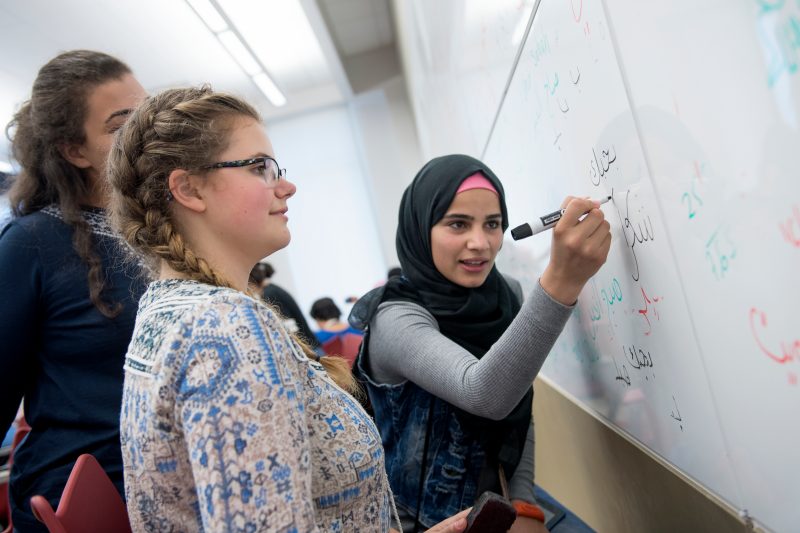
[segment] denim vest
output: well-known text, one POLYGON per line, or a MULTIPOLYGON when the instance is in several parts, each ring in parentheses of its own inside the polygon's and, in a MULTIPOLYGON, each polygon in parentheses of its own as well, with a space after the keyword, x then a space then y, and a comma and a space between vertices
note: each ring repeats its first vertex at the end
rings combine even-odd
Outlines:
POLYGON ((369 333, 367 329, 356 364, 356 374, 365 386, 374 412, 375 421, 381 436, 385 454, 385 466, 397 506, 415 516, 417 512, 419 491, 429 414, 433 401, 431 430, 428 440, 427 460, 425 464, 425 486, 419 518, 422 525, 428 528, 470 506, 474 503, 485 455, 479 443, 463 431, 452 405, 435 397, 408 380, 398 384, 384 384, 375 382, 366 370, 367 366, 369 333))

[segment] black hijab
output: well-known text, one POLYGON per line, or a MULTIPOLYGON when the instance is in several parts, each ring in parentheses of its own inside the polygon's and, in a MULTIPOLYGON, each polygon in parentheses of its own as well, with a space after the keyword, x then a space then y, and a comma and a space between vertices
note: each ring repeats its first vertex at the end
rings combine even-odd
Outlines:
MULTIPOLYGON (((506 330, 520 309, 520 304, 502 275, 493 267, 484 284, 476 288, 464 288, 446 279, 434 266, 431 248, 431 230, 446 214, 462 181, 479 171, 490 181, 498 193, 504 232, 509 225, 503 187, 496 175, 483 163, 467 155, 449 155, 433 159, 422 168, 404 193, 400 206, 396 245, 403 276, 390 279, 383 287, 374 290, 357 303, 351 316, 351 324, 364 328, 370 321, 380 303, 395 300, 410 301, 427 309, 437 320, 441 333, 480 359, 506 330)), ((464 429, 482 444, 490 465, 502 464, 510 480, 522 454, 531 418, 532 388, 504 420, 494 421, 471 414, 454 407, 464 429)))

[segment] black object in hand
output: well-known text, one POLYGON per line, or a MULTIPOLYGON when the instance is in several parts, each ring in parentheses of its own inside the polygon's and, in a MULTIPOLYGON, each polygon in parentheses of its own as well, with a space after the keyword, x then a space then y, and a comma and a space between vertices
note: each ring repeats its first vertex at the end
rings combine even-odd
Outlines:
POLYGON ((516 511, 511 503, 507 499, 500 495, 487 490, 477 500, 467 517, 467 526, 464 533, 506 533, 516 519, 516 511))

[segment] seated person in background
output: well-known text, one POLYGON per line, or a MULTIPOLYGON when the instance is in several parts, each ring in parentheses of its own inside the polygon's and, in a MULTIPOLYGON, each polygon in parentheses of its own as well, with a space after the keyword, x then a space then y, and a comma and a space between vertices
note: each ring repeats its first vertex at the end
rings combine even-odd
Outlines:
POLYGON ((312 305, 310 312, 311 317, 316 321, 319 329, 315 334, 319 342, 322 344, 334 338, 350 334, 362 335, 361 331, 351 327, 348 323, 341 321, 341 311, 331 298, 325 297, 315 301, 312 305))
POLYGON ((259 288, 263 299, 272 306, 277 309, 284 319, 284 324, 291 333, 298 332, 305 342, 315 349, 319 348, 319 342, 309 326, 302 312, 293 297, 283 288, 271 282, 271 278, 275 272, 270 263, 259 262, 253 268, 250 275, 250 283, 259 288))
POLYGON ((42 495, 56 508, 76 459, 87 452, 98 460, 119 491, 123 491, 123 468, 119 442, 119 423, 124 357, 133 330, 138 300, 145 287, 144 272, 136 265, 118 260, 125 248, 109 225, 106 212, 105 160, 115 132, 146 93, 124 63, 103 53, 81 50, 62 53, 40 68, 29 100, 21 106, 10 126, 13 155, 22 169, 8 196, 14 217, 0 232, 0 429, 3 433, 14 420, 23 397, 25 416, 32 430, 16 452, 10 482, 10 500, 14 529, 23 532, 48 531, 33 515, 29 502, 32 495, 42 495))

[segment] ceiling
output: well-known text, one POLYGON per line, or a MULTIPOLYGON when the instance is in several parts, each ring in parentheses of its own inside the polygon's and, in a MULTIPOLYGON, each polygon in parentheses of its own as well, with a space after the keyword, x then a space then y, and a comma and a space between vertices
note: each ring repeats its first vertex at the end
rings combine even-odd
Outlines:
MULTIPOLYGON (((215 89, 229 91, 242 96, 257 106, 266 120, 284 117, 345 101, 364 88, 364 83, 352 83, 358 58, 379 51, 389 50, 392 57, 396 57, 390 0, 215 0, 286 96, 286 106, 274 107, 186 2, 182 0, 60 0, 4 0, 0 5, 0 122, 4 127, 20 103, 28 97, 38 69, 61 51, 80 48, 100 50, 118 57, 128 63, 143 86, 151 92, 168 87, 210 83, 215 89)), ((7 143, 4 134, 0 144, 0 161, 7 159, 7 143)))
POLYGON ((329 24, 334 42, 341 54, 348 57, 371 51, 394 43, 394 33, 388 0, 320 0, 320 6, 329 24))

